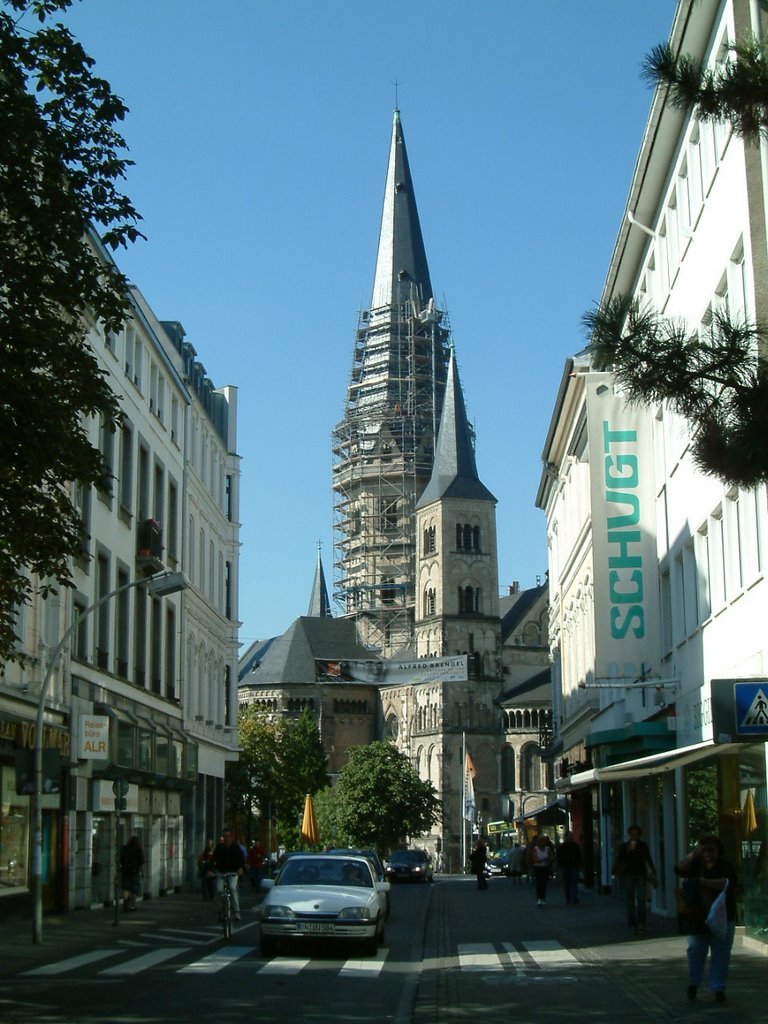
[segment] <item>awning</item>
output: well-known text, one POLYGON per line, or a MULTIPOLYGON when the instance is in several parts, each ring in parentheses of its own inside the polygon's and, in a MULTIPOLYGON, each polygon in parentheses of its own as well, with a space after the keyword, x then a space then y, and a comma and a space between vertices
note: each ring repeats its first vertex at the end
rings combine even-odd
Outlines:
POLYGON ((739 744, 716 744, 711 740, 694 744, 619 763, 591 769, 576 773, 566 778, 556 780, 555 787, 559 792, 565 792, 602 782, 625 781, 645 776, 662 774, 709 757, 732 752, 738 749, 739 744))
POLYGON ((522 825, 524 821, 534 818, 539 818, 545 815, 551 816, 557 819, 558 813, 565 814, 564 798, 562 797, 537 808, 531 811, 526 811, 521 815, 514 818, 515 825, 522 825))

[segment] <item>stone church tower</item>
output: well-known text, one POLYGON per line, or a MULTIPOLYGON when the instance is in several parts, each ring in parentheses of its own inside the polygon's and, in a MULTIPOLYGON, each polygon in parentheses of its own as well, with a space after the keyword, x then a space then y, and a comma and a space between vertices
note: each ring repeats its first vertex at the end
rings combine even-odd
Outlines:
POLYGON ((336 596, 346 616, 355 619, 360 641, 386 658, 409 646, 414 636, 415 567, 414 507, 430 478, 434 459, 434 443, 443 400, 449 355, 447 319, 435 305, 399 111, 395 109, 384 196, 377 259, 370 308, 360 314, 343 418, 333 433, 333 470, 336 596))
POLYGON ((471 435, 454 355, 452 351, 432 477, 416 505, 417 599, 415 619, 416 652, 418 656, 468 654, 470 676, 499 678, 501 667, 497 544, 495 512, 496 499, 478 478, 471 435))

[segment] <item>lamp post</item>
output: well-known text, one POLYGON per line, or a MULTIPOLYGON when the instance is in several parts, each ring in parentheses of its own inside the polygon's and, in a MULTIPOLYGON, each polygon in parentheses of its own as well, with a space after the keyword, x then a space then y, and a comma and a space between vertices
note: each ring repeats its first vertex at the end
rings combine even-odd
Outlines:
POLYGON ((33 839, 31 885, 33 908, 33 943, 42 943, 42 781, 43 723, 46 698, 54 669, 62 653, 74 632, 86 617, 119 594, 137 587, 146 586, 148 593, 163 596, 186 589, 189 583, 183 572, 164 572, 159 574, 134 580, 111 591, 80 612, 66 630, 51 655, 41 687, 38 701, 34 742, 33 839))

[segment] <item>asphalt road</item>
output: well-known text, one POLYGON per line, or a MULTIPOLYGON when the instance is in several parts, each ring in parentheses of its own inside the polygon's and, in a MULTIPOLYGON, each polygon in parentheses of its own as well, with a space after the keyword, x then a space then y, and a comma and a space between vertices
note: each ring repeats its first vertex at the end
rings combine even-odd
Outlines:
POLYGON ((621 899, 584 892, 578 906, 566 906, 559 886, 553 880, 546 906, 537 907, 532 887, 494 877, 487 891, 478 892, 472 877, 449 876, 427 884, 393 885, 385 944, 374 957, 320 943, 281 951, 277 958, 261 958, 258 946, 258 897, 242 896, 243 919, 231 941, 224 943, 215 920, 215 907, 188 893, 140 905, 138 913, 125 915, 116 928, 110 911, 79 912, 44 921, 45 945, 32 947, 26 926, 15 934, 6 922, 0 930, 0 1019, 6 1024, 182 1024, 200 1020, 217 1024, 324 1024, 332 1022, 389 1022, 393 1024, 526 1023, 545 1017, 561 1024, 613 1024, 617 1019, 670 1024, 710 1020, 768 1023, 765 989, 766 956, 736 944, 725 1006, 715 1004, 704 988, 695 1004, 686 1000, 685 940, 676 934, 675 922, 650 915, 646 935, 639 938, 627 930, 621 899))

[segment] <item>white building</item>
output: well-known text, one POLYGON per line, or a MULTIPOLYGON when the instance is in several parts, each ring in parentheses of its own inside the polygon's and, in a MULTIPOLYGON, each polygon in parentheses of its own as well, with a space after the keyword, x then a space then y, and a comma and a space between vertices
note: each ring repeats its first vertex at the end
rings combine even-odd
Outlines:
POLYGON ((98 445, 112 474, 101 489, 74 488, 84 525, 82 555, 73 562, 73 585, 24 609, 17 625, 22 648, 38 661, 28 669, 9 664, 0 683, 0 771, 3 777, 0 845, 6 877, 0 877, 0 898, 22 911, 29 898, 31 794, 17 791, 17 768, 34 746, 34 724, 44 675, 57 646, 78 615, 87 612, 54 665, 44 706, 43 891, 45 908, 72 909, 112 899, 116 850, 131 833, 139 836, 146 858, 144 886, 146 896, 171 891, 193 876, 193 864, 206 838, 222 828, 224 763, 236 757, 237 600, 239 461, 236 451, 236 390, 214 388, 177 323, 160 323, 136 288, 130 289, 133 317, 118 335, 107 334, 90 322, 88 339, 119 400, 124 419, 114 434, 93 419, 87 426, 93 444, 98 445), (163 571, 182 571, 190 582, 188 589, 166 596, 151 594, 137 581, 163 571), (114 784, 127 789, 116 836, 114 784), (84 747, 80 734, 87 721, 98 740, 84 747))
MULTIPOLYGON (((747 692, 757 694, 767 669, 764 625, 768 608, 765 541, 768 528, 765 487, 745 491, 701 474, 692 463, 689 426, 667 408, 630 407, 616 391, 612 375, 593 373, 584 352, 566 364, 544 450, 545 467, 536 502, 546 512, 549 545, 555 730, 561 755, 559 789, 569 794, 575 827, 596 851, 602 886, 611 886, 612 853, 631 821, 638 821, 653 846, 662 881, 654 896, 658 910, 672 914, 673 864, 702 826, 720 833, 745 882, 741 916, 748 935, 765 934, 766 913, 757 882, 767 838, 765 729, 740 734, 733 713, 747 692), (693 788, 712 808, 704 815, 687 797, 693 788), (731 717, 725 729, 718 708, 731 717)), ((625 295, 650 305, 662 316, 683 318, 691 331, 707 331, 717 307, 763 321, 766 301, 766 147, 746 145, 725 123, 712 124, 671 106, 663 89, 655 93, 601 301, 625 295)), ((758 8, 746 0, 680 0, 670 36, 672 51, 691 54, 711 66, 728 58, 728 45, 742 33, 763 31, 758 8)))

